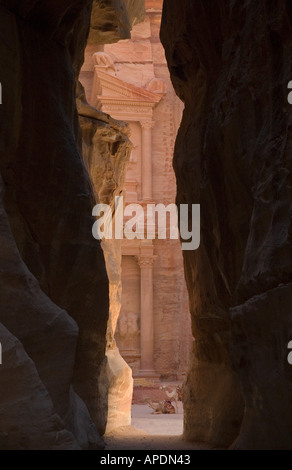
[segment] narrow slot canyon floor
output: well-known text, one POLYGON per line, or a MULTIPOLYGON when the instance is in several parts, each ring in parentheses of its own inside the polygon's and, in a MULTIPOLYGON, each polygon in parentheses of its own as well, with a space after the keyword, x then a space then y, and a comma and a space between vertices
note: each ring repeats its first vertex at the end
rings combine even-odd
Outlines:
POLYGON ((132 405, 132 425, 119 428, 113 432, 107 434, 104 438, 106 446, 104 450, 201 450, 209 448, 203 444, 194 444, 184 441, 182 436, 183 428, 183 410, 182 403, 179 403, 179 410, 178 414, 169 415, 165 414, 152 414, 152 410, 148 405, 136 404, 132 405))

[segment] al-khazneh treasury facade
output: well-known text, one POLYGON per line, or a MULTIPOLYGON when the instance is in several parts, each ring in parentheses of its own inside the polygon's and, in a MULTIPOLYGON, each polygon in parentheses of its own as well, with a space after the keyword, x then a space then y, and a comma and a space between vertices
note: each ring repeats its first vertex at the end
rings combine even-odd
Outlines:
MULTIPOLYGON (((159 39, 159 33, 162 9, 162 0, 146 1, 146 14, 144 22, 133 27, 131 39, 98 48, 91 46, 87 46, 85 61, 80 78, 85 88, 89 103, 115 118, 127 122, 130 126, 133 149, 127 167, 125 180, 126 204, 138 203, 145 207, 147 203, 162 203, 166 205, 175 202, 176 188, 175 177, 172 166, 173 148, 183 109, 183 105, 174 92, 171 83, 162 45, 159 39)), ((131 240, 123 239, 122 244, 122 289, 121 310, 116 332, 116 340, 122 356, 131 367, 137 383, 142 379, 158 376, 162 379, 181 380, 187 371, 189 353, 192 342, 187 290, 184 279, 182 255, 179 240, 131 240)))

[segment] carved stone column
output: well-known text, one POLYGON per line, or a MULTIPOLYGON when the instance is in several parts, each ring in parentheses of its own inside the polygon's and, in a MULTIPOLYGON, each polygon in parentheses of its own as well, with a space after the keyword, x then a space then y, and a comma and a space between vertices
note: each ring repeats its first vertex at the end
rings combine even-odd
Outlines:
POLYGON ((151 255, 153 256, 137 256, 137 260, 140 267, 140 303, 141 301, 140 310, 140 340, 141 358, 139 375, 145 377, 153 377, 157 376, 154 369, 154 329, 153 306, 153 264, 157 256, 151 255))
POLYGON ((146 121, 141 121, 142 133, 142 199, 147 201, 148 200, 152 200, 152 130, 154 126, 154 122, 151 120, 146 121))

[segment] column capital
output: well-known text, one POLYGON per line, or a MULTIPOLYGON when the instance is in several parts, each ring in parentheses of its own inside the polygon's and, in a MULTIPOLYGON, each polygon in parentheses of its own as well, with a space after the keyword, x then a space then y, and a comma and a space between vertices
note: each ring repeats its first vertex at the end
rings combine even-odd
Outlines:
POLYGON ((157 255, 153 255, 149 256, 145 255, 137 255, 136 258, 137 261, 140 267, 140 268, 145 267, 152 267, 157 257, 157 255))
POLYGON ((140 124, 142 128, 143 129, 153 129, 155 124, 155 122, 151 120, 142 120, 141 122, 140 120, 140 124))

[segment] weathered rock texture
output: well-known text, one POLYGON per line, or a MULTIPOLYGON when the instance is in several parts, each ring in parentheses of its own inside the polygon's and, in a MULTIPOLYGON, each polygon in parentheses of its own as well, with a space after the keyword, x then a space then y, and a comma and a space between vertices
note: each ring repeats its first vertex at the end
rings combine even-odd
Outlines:
MULTIPOLYGON (((103 434, 106 422, 106 413, 100 411, 99 375, 105 356, 107 326, 109 306, 108 281, 102 249, 92 236, 93 219, 91 215, 94 198, 89 177, 81 158, 81 136, 75 103, 76 79, 82 63, 89 27, 92 2, 76 0, 44 1, 12 1, 0 0, 0 81, 2 85, 3 102, 0 106, 0 175, 0 321, 4 326, 0 334, 0 341, 3 347, 3 363, 0 367, 0 449, 58 449, 98 448, 102 445, 97 429, 103 434)), ((107 5, 116 10, 116 3, 126 6, 126 2, 106 1, 107 5)), ((105 1, 94 1, 95 12, 98 4, 102 10, 105 1)), ((111 29, 104 16, 103 30, 111 29)))
POLYGON ((5 361, 2 366, 1 375, 1 417, 0 426, 1 448, 10 450, 36 447, 40 449, 50 448, 56 450, 64 448, 69 449, 79 449, 72 433, 64 430, 64 425, 55 411, 50 397, 38 374, 33 361, 29 358, 20 342, 0 324, 1 339, 5 361), (5 393, 8 388, 10 393, 5 393))
POLYGON ((185 103, 185 111, 176 144, 174 163, 177 179, 177 203, 201 203, 201 245, 197 252, 184 252, 185 272, 189 293, 195 344, 184 398, 185 408, 185 438, 228 447, 236 439, 233 447, 239 449, 292 449, 290 434, 292 422, 292 370, 287 361, 287 345, 292 336, 291 302, 292 298, 291 213, 291 110, 287 102, 287 84, 292 78, 292 10, 289 2, 215 0, 208 2, 165 0, 161 34, 175 90, 185 103))
MULTIPOLYGON (((96 201, 110 206, 114 215, 115 211, 115 197, 123 195, 123 190, 126 164, 128 160, 132 146, 128 136, 129 130, 125 123, 111 119, 99 111, 84 107, 84 101, 78 104, 83 140, 83 157, 94 188, 96 201)), ((120 426, 131 425, 131 407, 133 387, 132 371, 120 355, 114 337, 121 306, 121 240, 102 240, 102 247, 105 257, 107 273, 109 278, 109 317, 107 325, 106 342, 106 357, 102 366, 99 384, 100 397, 99 402, 100 412, 106 423, 106 433, 120 426)))
POLYGON ((92 10, 92 18, 90 31, 88 39, 88 44, 108 44, 116 42, 122 39, 130 38, 130 32, 133 25, 143 20, 144 16, 144 8, 145 0, 94 0, 92 10))

